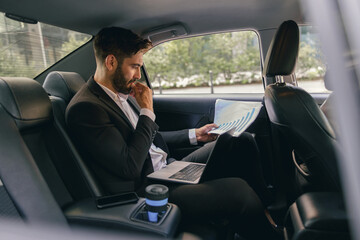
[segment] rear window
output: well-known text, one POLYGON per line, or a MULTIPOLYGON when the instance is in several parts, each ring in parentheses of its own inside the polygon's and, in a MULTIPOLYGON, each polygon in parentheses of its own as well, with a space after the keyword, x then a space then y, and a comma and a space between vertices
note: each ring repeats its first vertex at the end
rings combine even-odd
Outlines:
POLYGON ((300 32, 300 42, 298 59, 295 72, 298 86, 304 89, 310 93, 325 93, 330 91, 325 88, 324 78, 326 71, 326 63, 325 58, 321 50, 321 45, 319 39, 318 34, 316 30, 313 26, 299 26, 300 32))
POLYGON ((61 28, 42 23, 30 24, 16 21, 8 18, 2 13, 0 16, 0 76, 17 76, 33 78, 58 61, 91 39, 90 35, 84 34, 61 28))

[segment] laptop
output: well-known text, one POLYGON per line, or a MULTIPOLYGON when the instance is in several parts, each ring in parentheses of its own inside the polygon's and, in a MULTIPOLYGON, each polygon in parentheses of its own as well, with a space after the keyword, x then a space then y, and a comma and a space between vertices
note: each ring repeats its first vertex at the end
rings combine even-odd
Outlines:
POLYGON ((216 171, 223 166, 224 162, 222 161, 221 156, 225 148, 224 147, 228 144, 234 130, 233 129, 219 136, 216 141, 215 145, 210 154, 206 164, 190 162, 180 161, 175 161, 171 163, 165 167, 146 176, 150 179, 164 181, 179 183, 192 184, 197 184, 213 177, 210 176, 216 175, 216 171))

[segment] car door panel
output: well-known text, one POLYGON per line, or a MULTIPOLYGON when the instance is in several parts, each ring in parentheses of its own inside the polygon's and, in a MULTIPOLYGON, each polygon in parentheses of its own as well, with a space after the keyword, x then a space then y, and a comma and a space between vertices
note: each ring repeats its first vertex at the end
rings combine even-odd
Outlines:
MULTIPOLYGON (((216 94, 202 95, 198 94, 190 95, 154 95, 154 109, 156 116, 156 122, 160 127, 160 131, 166 131, 186 129, 200 127, 205 124, 213 122, 214 117, 215 103, 217 99, 222 99, 240 101, 262 102, 263 98, 263 94, 259 93, 260 94, 216 94)), ((271 143, 271 137, 269 123, 265 109, 263 107, 255 121, 250 125, 247 131, 253 134, 258 145, 260 153, 262 165, 264 170, 264 175, 269 184, 273 184, 273 178, 271 169, 273 169, 273 149, 271 143)), ((178 160, 200 147, 198 145, 193 147, 174 149, 170 149, 172 156, 178 160)))

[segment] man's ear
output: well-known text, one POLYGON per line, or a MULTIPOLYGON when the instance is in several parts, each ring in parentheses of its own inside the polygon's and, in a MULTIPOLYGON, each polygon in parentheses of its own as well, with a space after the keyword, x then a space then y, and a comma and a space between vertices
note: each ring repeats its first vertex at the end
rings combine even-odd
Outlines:
POLYGON ((117 61, 117 60, 114 55, 111 54, 109 55, 105 58, 105 62, 104 62, 106 67, 108 71, 112 72, 116 70, 118 62, 117 61))

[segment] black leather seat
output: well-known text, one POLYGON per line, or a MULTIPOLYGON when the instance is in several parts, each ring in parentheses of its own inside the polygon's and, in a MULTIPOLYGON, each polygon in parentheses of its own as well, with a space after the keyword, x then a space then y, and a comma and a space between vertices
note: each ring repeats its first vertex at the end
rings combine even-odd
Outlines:
MULTIPOLYGON (((72 201, 72 199, 69 193, 65 189, 52 165, 48 165, 43 161, 47 156, 44 154, 32 154, 31 147, 37 144, 39 149, 43 149, 45 143, 39 140, 43 128, 52 121, 52 113, 50 100, 39 83, 31 79, 25 78, 0 78, 0 173, 1 179, 20 216, 28 223, 40 222, 55 223, 59 226, 67 226, 67 222, 58 204, 59 203, 64 205, 72 201), (47 176, 40 174, 41 171, 37 165, 38 161, 43 168, 49 169, 47 176), (45 181, 44 178, 51 177, 51 182, 45 181)), ((3 198, 1 196, 1 205, 5 204, 3 198)), ((5 196, 3 190, 1 195, 5 196)))
MULTIPOLYGON (((85 179, 81 179, 81 173, 73 176, 73 172, 77 172, 76 168, 68 168, 66 172, 58 171, 64 168, 61 164, 68 165, 66 159, 72 159, 73 154, 67 142, 63 141, 63 136, 58 130, 53 117, 51 101, 42 86, 37 82, 28 78, 0 78, 0 178, 0 204, 4 203, 3 199, 5 195, 2 186, 2 182, 13 202, 19 217, 30 223, 53 223, 64 228, 69 228, 68 224, 75 226, 87 226, 103 228, 109 231, 116 230, 123 234, 143 232, 152 236, 172 237, 175 233, 177 225, 180 219, 180 213, 178 208, 172 204, 171 211, 166 215, 166 219, 160 224, 154 225, 140 219, 132 221, 129 217, 145 203, 145 199, 140 199, 138 203, 118 206, 101 210, 97 209, 87 185, 85 179)), ((0 222, 4 216, 1 211, 5 208, 0 205, 0 222)), ((140 239, 148 236, 139 235, 140 239)), ((118 235, 120 239, 126 236, 118 235)))
POLYGON ((335 138, 334 132, 327 119, 313 98, 307 92, 300 88, 292 85, 288 85, 282 81, 281 76, 293 74, 298 55, 299 43, 299 29, 297 25, 294 21, 285 21, 278 29, 271 43, 265 60, 263 76, 266 80, 276 82, 267 86, 265 92, 265 105, 270 120, 274 127, 281 132, 284 137, 284 142, 289 143, 292 150, 293 160, 299 173, 311 183, 315 186, 320 187, 316 190, 340 190, 340 182, 337 167, 335 149, 337 145, 335 138))
MULTIPOLYGON (((43 84, 45 91, 50 95, 50 99, 53 107, 54 121, 55 126, 59 131, 67 146, 70 150, 72 156, 71 158, 63 159, 61 164, 59 164, 59 171, 66 175, 70 174, 75 176, 73 178, 80 173, 83 177, 91 192, 95 196, 103 196, 104 192, 100 184, 99 184, 91 170, 86 165, 78 153, 67 133, 65 121, 65 114, 66 108, 71 99, 76 93, 85 83, 84 79, 77 73, 73 72, 65 72, 55 71, 48 74, 43 84), (69 169, 77 169, 78 171, 73 172, 69 169)), ((74 179, 68 182, 70 184, 74 179)))
POLYGON ((53 103, 53 107, 55 118, 65 128, 65 112, 67 105, 79 89, 85 84, 85 80, 77 73, 73 72, 65 72, 55 71, 49 73, 46 78, 43 84, 43 87, 45 90, 51 97, 50 97, 53 103))
POLYGON ((54 121, 51 102, 48 96, 40 84, 31 79, 25 78, 2 78, 0 89, 2 93, 0 102, 16 123, 15 130, 25 145, 27 153, 34 159, 52 193, 60 207, 65 207, 75 201, 94 196, 92 189, 83 173, 81 168, 77 165, 76 152, 73 151, 71 143, 63 133, 56 122, 54 121))

